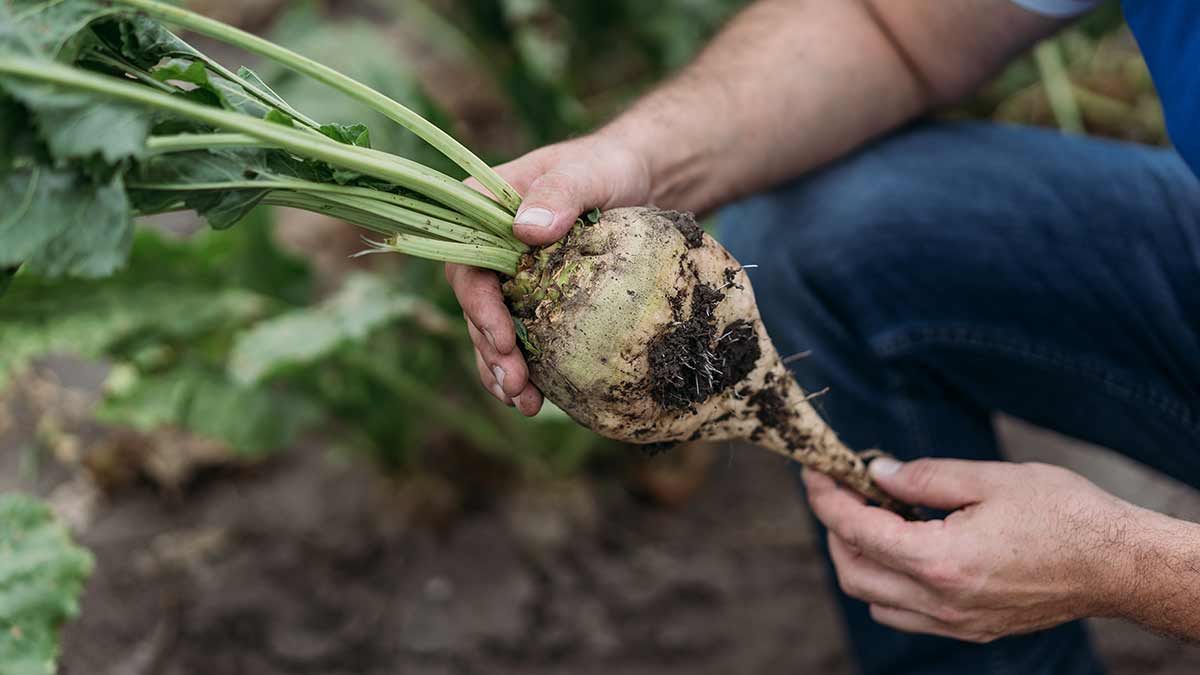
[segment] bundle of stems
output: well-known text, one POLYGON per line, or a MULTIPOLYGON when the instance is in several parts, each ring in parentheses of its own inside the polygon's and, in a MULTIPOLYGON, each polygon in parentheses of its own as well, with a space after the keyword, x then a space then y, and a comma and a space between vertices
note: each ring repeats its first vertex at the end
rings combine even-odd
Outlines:
MULTIPOLYGON (((369 87, 318 62, 255 35, 179 7, 152 0, 112 0, 106 4, 243 49, 316 80, 364 104, 410 130, 486 187, 493 199, 434 169, 395 155, 333 139, 322 130, 322 125, 296 110, 264 84, 239 75, 198 51, 193 53, 210 75, 234 84, 272 113, 267 119, 196 102, 178 94, 188 90, 113 54, 99 53, 90 57, 120 76, 18 55, 0 53, 0 74, 140 106, 149 113, 165 113, 212 127, 213 132, 153 135, 146 140, 146 156, 223 149, 269 148, 357 173, 385 184, 383 188, 290 178, 233 180, 202 183, 127 182, 128 189, 186 193, 266 190, 263 202, 329 214, 386 236, 376 247, 434 260, 468 264, 512 275, 527 247, 512 235, 512 222, 521 197, 503 178, 454 138, 407 107, 369 87)), ((186 208, 182 199, 155 205, 154 213, 186 208)), ((152 215, 143 210, 134 215, 152 215)))

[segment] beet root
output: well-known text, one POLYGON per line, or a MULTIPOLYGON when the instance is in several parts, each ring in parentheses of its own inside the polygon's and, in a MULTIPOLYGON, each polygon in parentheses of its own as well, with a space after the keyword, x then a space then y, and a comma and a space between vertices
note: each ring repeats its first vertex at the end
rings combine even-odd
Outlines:
POLYGON ((877 452, 858 454, 846 447, 813 409, 809 398, 783 364, 760 319, 750 282, 741 265, 687 214, 640 207, 609 210, 594 224, 577 225, 563 241, 526 256, 520 272, 505 285, 505 294, 521 326, 532 380, 546 396, 580 423, 609 438, 639 444, 660 444, 694 440, 747 440, 828 475, 876 503, 907 515, 910 510, 872 484, 865 466, 877 452))

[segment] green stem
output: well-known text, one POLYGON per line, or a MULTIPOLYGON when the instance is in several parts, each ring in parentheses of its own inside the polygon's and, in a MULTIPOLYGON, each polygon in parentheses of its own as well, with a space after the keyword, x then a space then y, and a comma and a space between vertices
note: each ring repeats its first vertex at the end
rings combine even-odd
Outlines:
POLYGON ((1042 79, 1048 102, 1059 127, 1064 133, 1081 134, 1085 131, 1079 106, 1072 88, 1070 77, 1066 70, 1058 44, 1052 40, 1045 40, 1034 49, 1035 61, 1042 79))
POLYGON ((155 79, 147 72, 130 64, 99 51, 93 51, 86 55, 85 59, 99 63, 133 76, 145 84, 168 94, 175 93, 175 89, 167 84, 155 79))
POLYGON ((241 87, 250 93, 261 102, 269 107, 276 107, 304 125, 307 129, 319 133, 320 123, 305 115, 277 96, 262 90, 252 83, 238 76, 230 71, 221 64, 203 54, 199 55, 205 65, 227 80, 241 87))
POLYGON ((316 159, 405 187, 455 209, 474 219, 497 235, 504 237, 511 231, 512 217, 494 202, 459 182, 410 160, 363 148, 359 148, 244 115, 197 104, 114 78, 37 60, 18 58, 0 59, 0 72, 99 94, 171 112, 223 129, 246 134, 298 155, 316 159))
POLYGON ((402 234, 395 234, 379 247, 379 251, 390 251, 427 259, 491 269, 507 276, 513 276, 517 271, 522 255, 513 251, 482 246, 475 244, 464 244, 449 242, 438 242, 425 238, 402 234))
POLYGON ((147 139, 146 148, 152 154, 158 154, 231 148, 271 148, 275 145, 244 134, 226 133, 186 133, 177 135, 161 136, 153 136, 147 139))
POLYGON ((455 139, 410 109, 367 86, 324 65, 244 31, 192 12, 152 0, 113 0, 117 4, 136 8, 155 18, 193 31, 274 60, 287 67, 314 79, 366 104, 410 130, 457 164, 489 190, 510 213, 515 213, 520 204, 521 197, 502 177, 455 139))
POLYGON ((414 234, 426 233, 465 244, 475 244, 488 247, 509 250, 519 254, 510 243, 491 234, 469 227, 465 227, 412 211, 396 205, 356 195, 346 195, 335 193, 322 195, 326 201, 369 212, 391 220, 414 234))
MULTIPOLYGON (((466 228, 494 245, 521 252, 529 251, 528 247, 509 232, 503 237, 477 229, 474 221, 459 213, 426 201, 371 188, 315 182, 296 179, 262 180, 213 183, 164 184, 160 183, 132 186, 144 189, 173 190, 222 189, 276 189, 306 192, 326 192, 380 201, 466 228)), ((249 136, 238 134, 182 134, 175 136, 150 137, 147 141, 147 149, 154 153, 186 152, 219 148, 272 147, 249 136)))
POLYGON ((127 182, 127 187, 134 189, 174 192, 254 190, 292 192, 300 195, 322 193, 321 200, 371 213, 395 222, 400 231, 430 234, 453 241, 514 250, 511 243, 484 231, 421 213, 407 207, 404 202, 420 204, 419 200, 412 200, 376 190, 298 180, 247 180, 191 183, 147 183, 127 182), (394 198, 399 204, 387 198, 394 198))
POLYGON ((376 245, 374 250, 396 252, 435 261, 448 262, 490 269, 509 276, 515 274, 522 254, 511 250, 484 245, 435 240, 424 236, 416 236, 404 233, 395 220, 372 212, 329 201, 320 196, 286 192, 272 192, 262 200, 265 204, 295 208, 328 215, 388 236, 387 240, 376 245))

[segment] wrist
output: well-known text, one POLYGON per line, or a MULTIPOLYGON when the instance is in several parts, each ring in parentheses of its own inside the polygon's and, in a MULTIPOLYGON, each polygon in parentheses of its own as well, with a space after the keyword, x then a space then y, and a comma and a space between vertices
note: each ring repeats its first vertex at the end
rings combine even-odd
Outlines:
MULTIPOLYGON (((1139 593, 1141 566, 1139 560, 1145 551, 1147 522, 1153 513, 1111 497, 1111 508, 1094 510, 1092 524, 1085 529, 1091 534, 1080 550, 1082 561, 1077 576, 1079 583, 1078 594, 1079 618, 1094 617, 1120 618, 1124 616, 1133 599, 1139 593)), ((1080 523, 1071 524, 1077 528, 1080 523)))
POLYGON ((1181 559, 1181 550, 1195 545, 1184 542, 1200 542, 1200 529, 1196 525, 1130 504, 1122 502, 1123 509, 1107 518, 1100 529, 1101 536, 1091 555, 1093 559, 1088 571, 1096 581, 1091 587, 1092 615, 1144 622, 1146 608, 1164 606, 1176 590, 1176 583, 1165 582, 1163 574, 1181 559))
POLYGON ((626 153, 631 167, 640 174, 645 191, 639 203, 680 210, 700 212, 712 207, 715 202, 708 184, 714 177, 707 159, 711 154, 705 143, 680 137, 679 129, 687 120, 671 120, 662 112, 655 113, 656 106, 644 102, 640 106, 619 117, 594 134, 605 144, 621 149, 626 153))

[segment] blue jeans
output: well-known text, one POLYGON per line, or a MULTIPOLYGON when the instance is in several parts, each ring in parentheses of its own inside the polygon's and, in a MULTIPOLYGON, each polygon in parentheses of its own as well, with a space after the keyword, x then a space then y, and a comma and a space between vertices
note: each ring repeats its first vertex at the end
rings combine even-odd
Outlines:
MULTIPOLYGON (((750 273, 765 323, 781 354, 811 351, 812 357, 794 363, 797 379, 809 390, 832 388, 817 404, 823 415, 849 445, 858 449, 882 448, 904 459, 926 456, 995 460, 1000 457, 989 414, 1001 411, 1116 450, 1200 489, 1200 184, 1174 152, 1064 135, 1038 129, 985 124, 922 124, 896 133, 802 180, 731 206, 721 214, 723 241, 743 264, 758 264, 750 273)), ((900 633, 872 622, 865 604, 839 594, 855 657, 866 675, 1069 675, 1101 673, 1082 622, 982 645, 900 633)))

